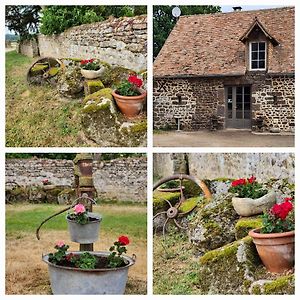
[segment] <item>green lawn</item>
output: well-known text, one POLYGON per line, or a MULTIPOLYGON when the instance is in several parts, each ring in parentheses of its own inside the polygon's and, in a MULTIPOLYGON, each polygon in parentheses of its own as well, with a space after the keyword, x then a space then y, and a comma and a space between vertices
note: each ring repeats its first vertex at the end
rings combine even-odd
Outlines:
POLYGON ((84 146, 90 146, 88 142, 81 131, 81 125, 79 112, 81 108, 80 101, 72 99, 62 99, 59 95, 55 88, 48 86, 28 86, 26 78, 28 69, 35 59, 29 58, 13 51, 6 53, 6 146, 11 147, 40 147, 55 146, 59 147, 84 146))
MULTIPOLYGON (((123 206, 119 205, 117 206, 105 204, 104 205, 100 205, 94 209, 95 212, 99 212, 103 218, 101 225, 101 230, 102 230, 113 235, 117 235, 125 232, 129 235, 137 238, 146 239, 147 235, 147 224, 146 207, 140 206, 123 206)), ((57 212, 63 209, 64 207, 58 205, 40 204, 26 204, 22 205, 6 205, 6 234, 9 235, 19 232, 34 232, 39 225, 44 219, 57 212)), ((67 230, 67 224, 65 220, 66 213, 62 213, 62 214, 50 220, 44 224, 41 230, 67 230)))

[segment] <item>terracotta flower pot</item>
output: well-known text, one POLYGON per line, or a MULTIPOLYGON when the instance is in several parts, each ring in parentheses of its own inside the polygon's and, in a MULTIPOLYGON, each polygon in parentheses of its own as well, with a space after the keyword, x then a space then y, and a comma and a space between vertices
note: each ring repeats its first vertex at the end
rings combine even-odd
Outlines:
POLYGON ((294 266, 295 236, 295 232, 293 231, 281 233, 274 233, 264 234, 260 233, 260 229, 254 229, 249 232, 249 235, 252 237, 259 255, 263 263, 268 271, 276 273, 282 273, 290 269, 294 266))
POLYGON ((275 192, 272 191, 259 198, 255 199, 249 198, 245 198, 233 197, 232 199, 232 203, 235 210, 240 216, 242 216, 246 217, 262 213, 265 211, 269 210, 276 202, 276 196, 275 192))
POLYGON ((136 96, 122 96, 113 91, 112 94, 116 102, 116 103, 120 110, 126 117, 131 118, 136 116, 142 111, 146 96, 147 92, 143 90, 140 95, 136 96))

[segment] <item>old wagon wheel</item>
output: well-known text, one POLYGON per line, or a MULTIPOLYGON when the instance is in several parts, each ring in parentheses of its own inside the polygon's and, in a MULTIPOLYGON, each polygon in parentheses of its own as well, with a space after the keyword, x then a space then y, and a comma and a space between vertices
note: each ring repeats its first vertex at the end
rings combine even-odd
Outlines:
MULTIPOLYGON (((178 228, 183 229, 187 229, 187 227, 182 226, 178 220, 186 215, 192 211, 196 207, 192 207, 192 208, 185 212, 180 212, 180 207, 182 203, 186 200, 184 194, 184 187, 182 184, 184 179, 192 181, 198 185, 202 191, 206 199, 211 199, 212 196, 208 188, 204 182, 196 177, 184 174, 176 174, 162 179, 155 184, 153 188, 153 191, 160 187, 164 183, 174 180, 179 180, 180 184, 178 190, 180 194, 178 201, 173 205, 167 198, 162 200, 166 201, 169 207, 167 210, 158 213, 154 215, 153 220, 161 215, 165 215, 166 219, 163 225, 163 237, 165 237, 165 229, 168 222, 172 220, 178 228)), ((171 191, 168 188, 167 191, 171 191)))
POLYGON ((30 84, 37 84, 37 85, 45 83, 50 83, 50 79, 58 74, 59 70, 63 68, 65 66, 64 65, 61 60, 51 57, 44 57, 46 58, 41 58, 35 61, 28 70, 27 75, 27 82, 30 84))

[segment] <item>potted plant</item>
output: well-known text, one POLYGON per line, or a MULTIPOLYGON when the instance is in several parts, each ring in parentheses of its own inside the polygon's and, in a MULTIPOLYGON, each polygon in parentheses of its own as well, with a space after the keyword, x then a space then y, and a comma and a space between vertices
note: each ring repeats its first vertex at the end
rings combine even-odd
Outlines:
POLYGON ((276 196, 274 191, 267 191, 263 186, 263 185, 257 182, 255 177, 251 175, 250 179, 242 178, 232 181, 229 191, 237 196, 232 197, 232 203, 235 210, 240 216, 250 216, 262 213, 272 207, 276 200, 276 196))
POLYGON ((47 254, 42 257, 43 261, 48 264, 48 269, 50 277, 51 288, 53 294, 124 294, 128 275, 128 270, 135 262, 135 257, 132 258, 124 255, 127 251, 126 247, 129 243, 128 237, 124 236, 120 236, 110 249, 109 252, 102 251, 96 252, 88 252, 76 251, 68 252, 69 246, 60 240, 55 246, 56 252, 47 254))
POLYGON ((89 244, 94 242, 98 240, 100 224, 102 220, 101 216, 97 214, 89 212, 86 210, 84 205, 79 203, 80 204, 75 205, 73 212, 67 214, 66 218, 70 235, 71 241, 83 244, 89 244))
POLYGON ((263 263, 270 272, 278 273, 282 273, 290 269, 294 266, 294 250, 295 245, 294 218, 294 207, 292 202, 292 198, 285 198, 283 203, 276 204, 267 212, 263 216, 263 224, 262 228, 255 229, 250 231, 249 234, 252 237, 259 255, 263 263))
POLYGON ((112 93, 117 105, 122 113, 127 117, 130 118, 137 116, 142 110, 146 97, 146 91, 141 88, 143 84, 143 80, 139 78, 135 75, 130 75, 127 80, 121 82, 117 87, 112 93))
POLYGON ((104 69, 102 68, 98 60, 92 59, 88 59, 90 60, 82 60, 80 63, 81 69, 81 75, 87 79, 94 79, 100 77, 104 69))

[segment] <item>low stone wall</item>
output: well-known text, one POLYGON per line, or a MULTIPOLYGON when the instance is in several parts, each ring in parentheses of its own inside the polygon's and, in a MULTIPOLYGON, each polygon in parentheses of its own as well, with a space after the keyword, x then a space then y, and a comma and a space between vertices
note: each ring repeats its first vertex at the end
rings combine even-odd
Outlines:
POLYGON ((19 42, 16 48, 18 53, 20 53, 29 57, 34 57, 39 56, 39 51, 38 44, 36 39, 30 39, 32 40, 27 40, 21 41, 19 42))
POLYGON ((189 173, 202 179, 207 179, 211 180, 221 178, 232 178, 249 177, 252 175, 256 176, 259 181, 266 181, 272 178, 277 179, 287 179, 291 183, 295 183, 295 173, 294 169, 295 165, 294 154, 290 153, 190 153, 186 157, 187 162, 182 160, 182 154, 173 154, 165 153, 163 154, 154 154, 153 163, 154 161, 154 174, 158 177, 163 177, 171 175, 178 170, 180 164, 188 164, 189 173))
POLYGON ((7 159, 6 162, 5 167, 6 185, 9 185, 10 182, 14 182, 20 186, 24 186, 42 185, 42 180, 48 179, 50 183, 54 185, 67 186, 72 186, 74 179, 74 171, 73 162, 69 160, 36 159, 7 159))
MULTIPOLYGON (((106 200, 145 202, 147 201, 147 160, 145 156, 140 158, 133 158, 119 159, 108 161, 94 161, 94 175, 93 173, 94 184, 99 198, 106 200)), ((74 166, 71 160, 35 159, 7 159, 5 168, 6 176, 6 187, 9 189, 16 184, 25 188, 38 186, 42 187, 42 180, 47 178, 52 185, 66 188, 74 185, 74 166)), ((19 198, 24 200, 24 196, 19 198)))
POLYGON ((147 158, 128 158, 126 159, 119 159, 96 163, 94 169, 94 184, 99 198, 123 201, 130 201, 134 200, 140 202, 147 202, 147 158))
POLYGON ((51 36, 39 35, 38 37, 39 51, 41 56, 52 56, 58 58, 66 57, 81 58, 97 58, 106 62, 112 65, 122 66, 137 71, 145 70, 147 67, 147 16, 143 16, 116 18, 109 19, 105 21, 73 27, 60 34, 51 36))

